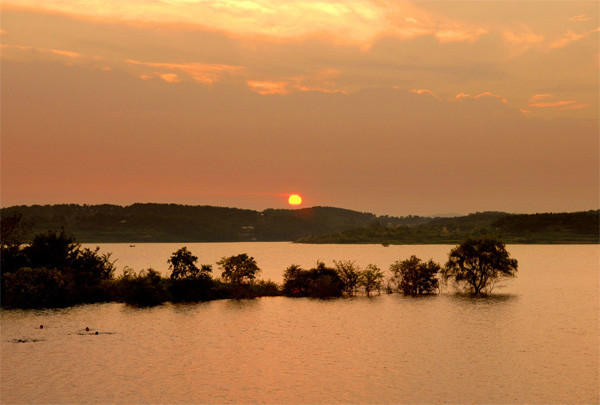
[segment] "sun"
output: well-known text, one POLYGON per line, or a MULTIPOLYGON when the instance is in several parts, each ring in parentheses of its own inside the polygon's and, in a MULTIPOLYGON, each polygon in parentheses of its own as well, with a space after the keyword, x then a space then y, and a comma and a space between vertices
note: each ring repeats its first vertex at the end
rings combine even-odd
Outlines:
POLYGON ((302 199, 300 195, 296 194, 291 194, 288 199, 288 203, 293 206, 297 206, 301 204, 302 203, 302 199))

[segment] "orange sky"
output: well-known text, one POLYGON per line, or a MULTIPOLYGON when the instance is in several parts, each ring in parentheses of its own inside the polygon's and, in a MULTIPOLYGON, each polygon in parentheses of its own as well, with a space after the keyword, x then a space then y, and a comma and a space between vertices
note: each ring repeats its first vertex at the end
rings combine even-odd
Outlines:
POLYGON ((258 209, 286 206, 288 193, 301 193, 305 205, 330 205, 390 215, 452 213, 494 210, 529 212, 594 209, 599 207, 598 89, 599 43, 599 2, 492 2, 307 1, 123 0, 4 0, 1 8, 2 207, 18 204, 166 202, 219 205, 258 209))

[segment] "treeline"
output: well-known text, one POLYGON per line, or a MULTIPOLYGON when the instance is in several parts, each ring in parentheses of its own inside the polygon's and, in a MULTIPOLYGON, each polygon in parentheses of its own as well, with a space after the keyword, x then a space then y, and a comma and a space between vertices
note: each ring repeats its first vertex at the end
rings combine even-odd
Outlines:
POLYGON ((400 292, 406 295, 434 294, 439 288, 439 279, 452 281, 463 290, 476 295, 489 292, 498 278, 515 276, 517 261, 510 258, 501 242, 487 239, 465 241, 450 252, 448 262, 444 268, 432 261, 423 262, 415 256, 403 261, 398 261, 390 266, 392 276, 384 286, 385 277, 381 269, 371 263, 362 269, 352 261, 335 261, 332 268, 321 262, 309 270, 292 264, 284 272, 284 282, 282 286, 273 282, 256 279, 261 270, 253 258, 244 253, 223 258, 216 263, 221 271, 221 278, 212 278, 213 264, 198 264, 198 258, 184 246, 167 259, 172 274, 166 279, 153 269, 137 271, 126 268, 121 276, 114 277, 115 268, 109 254, 100 254, 98 249, 83 248, 63 232, 49 232, 36 235, 30 245, 23 245, 18 239, 22 234, 20 226, 13 226, 11 236, 2 240, 1 302, 3 307, 29 308, 60 307, 86 303, 116 301, 138 306, 151 306, 166 302, 194 302, 228 298, 236 299, 283 295, 293 297, 331 298, 363 293, 368 296, 385 288, 388 293, 400 292))
MULTIPOLYGON (((134 204, 129 206, 107 205, 49 205, 15 206, 1 209, 2 222, 19 214, 23 221, 31 225, 32 235, 54 229, 62 229, 82 243, 137 242, 213 242, 246 241, 289 241, 303 237, 341 231, 347 229, 362 226, 379 219, 373 214, 329 207, 316 207, 301 209, 268 209, 261 212, 252 210, 207 206, 192 206, 172 204, 134 204)), ((413 223, 417 217, 396 218, 392 217, 382 217, 386 224, 413 223)), ((31 243, 31 237, 26 240, 31 243)))
MULTIPOLYGON (((129 206, 107 205, 69 205, 50 205, 16 206, 0 209, 2 224, 17 216, 30 225, 31 235, 59 228, 83 243, 191 242, 276 241, 294 241, 302 243, 368 243, 401 244, 457 243, 468 237, 492 237, 501 239, 508 243, 599 243, 599 210, 572 213, 520 215, 497 212, 485 212, 449 218, 410 216, 401 217, 383 216, 332 207, 316 207, 300 209, 270 209, 259 211, 207 206, 191 206, 172 204, 134 204, 129 206)), ((33 237, 27 236, 25 240, 30 243, 33 237)))
POLYGON ((479 238, 484 237, 500 239, 508 243, 600 243, 600 210, 569 213, 520 214, 509 214, 498 212, 476 213, 461 217, 447 218, 436 218, 425 223, 414 226, 399 226, 395 227, 385 226, 377 221, 364 226, 324 235, 301 238, 296 242, 305 243, 366 243, 397 244, 429 244, 436 243, 447 244, 458 243, 467 238, 479 238))

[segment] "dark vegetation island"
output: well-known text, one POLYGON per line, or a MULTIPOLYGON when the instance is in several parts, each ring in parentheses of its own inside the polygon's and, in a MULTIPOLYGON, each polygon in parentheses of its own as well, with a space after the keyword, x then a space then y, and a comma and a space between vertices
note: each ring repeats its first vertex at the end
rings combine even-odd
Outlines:
POLYGON ((332 268, 319 261, 314 268, 305 269, 293 264, 284 270, 284 285, 256 279, 261 270, 253 258, 244 253, 223 258, 216 263, 221 272, 220 278, 212 278, 213 266, 209 264, 198 264, 198 258, 185 247, 177 249, 167 261, 172 274, 166 279, 153 269, 135 271, 126 267, 120 277, 114 277, 115 267, 108 254, 100 254, 98 249, 83 248, 64 232, 49 231, 34 236, 31 243, 23 244, 30 227, 22 222, 19 215, 7 219, 2 229, 1 262, 1 303, 4 308, 30 308, 61 307, 86 303, 115 301, 137 306, 151 306, 167 302, 194 302, 228 298, 237 299, 284 295, 290 297, 332 298, 360 294, 368 296, 383 289, 389 293, 398 292, 410 296, 428 295, 439 292, 440 280, 444 283, 452 282, 460 291, 477 296, 488 294, 499 279, 516 276, 517 260, 511 259, 502 242, 492 239, 468 239, 450 251, 448 263, 443 267, 432 261, 424 262, 414 256, 406 260, 396 262, 390 266, 391 277, 386 281, 382 270, 371 263, 362 269, 352 261, 335 261, 332 268))
POLYGON ((20 214, 23 222, 32 225, 31 232, 24 242, 31 242, 33 236, 51 229, 61 229, 83 243, 194 242, 279 241, 294 241, 302 243, 357 243, 406 244, 456 244, 467 238, 496 238, 508 243, 600 243, 600 210, 569 213, 554 213, 519 215, 500 212, 485 212, 449 218, 410 216, 401 217, 383 216, 332 207, 316 207, 300 209, 270 209, 259 211, 207 206, 191 206, 171 204, 134 204, 129 206, 105 205, 70 205, 18 206, 2 208, 0 212, 3 225, 6 219, 20 214))

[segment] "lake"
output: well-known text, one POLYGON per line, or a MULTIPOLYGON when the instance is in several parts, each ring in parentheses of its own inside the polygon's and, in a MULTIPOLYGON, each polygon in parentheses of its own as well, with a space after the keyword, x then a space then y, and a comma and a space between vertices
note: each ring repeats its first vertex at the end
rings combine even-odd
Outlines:
MULTIPOLYGON (((330 300, 296 299, 278 297, 239 301, 227 300, 181 305, 168 304, 144 310, 115 303, 87 305, 55 310, 1 310, 1 350, 0 401, 6 403, 402 403, 599 403, 600 338, 599 327, 600 250, 598 245, 508 245, 507 250, 519 261, 518 277, 498 286, 491 297, 477 299, 458 296, 449 288, 439 295, 425 298, 405 298, 398 294, 330 300)), ((137 270, 152 267, 168 276, 167 258, 185 244, 204 264, 213 264, 222 257, 245 252, 254 257, 262 271, 261 278, 281 282, 284 269, 293 263, 309 268, 318 261, 353 260, 363 266, 371 262, 386 270, 393 261, 406 259, 411 255, 444 263, 452 246, 300 245, 285 243, 189 243, 183 244, 103 244, 102 251, 112 252, 120 271, 127 265, 137 270)))

